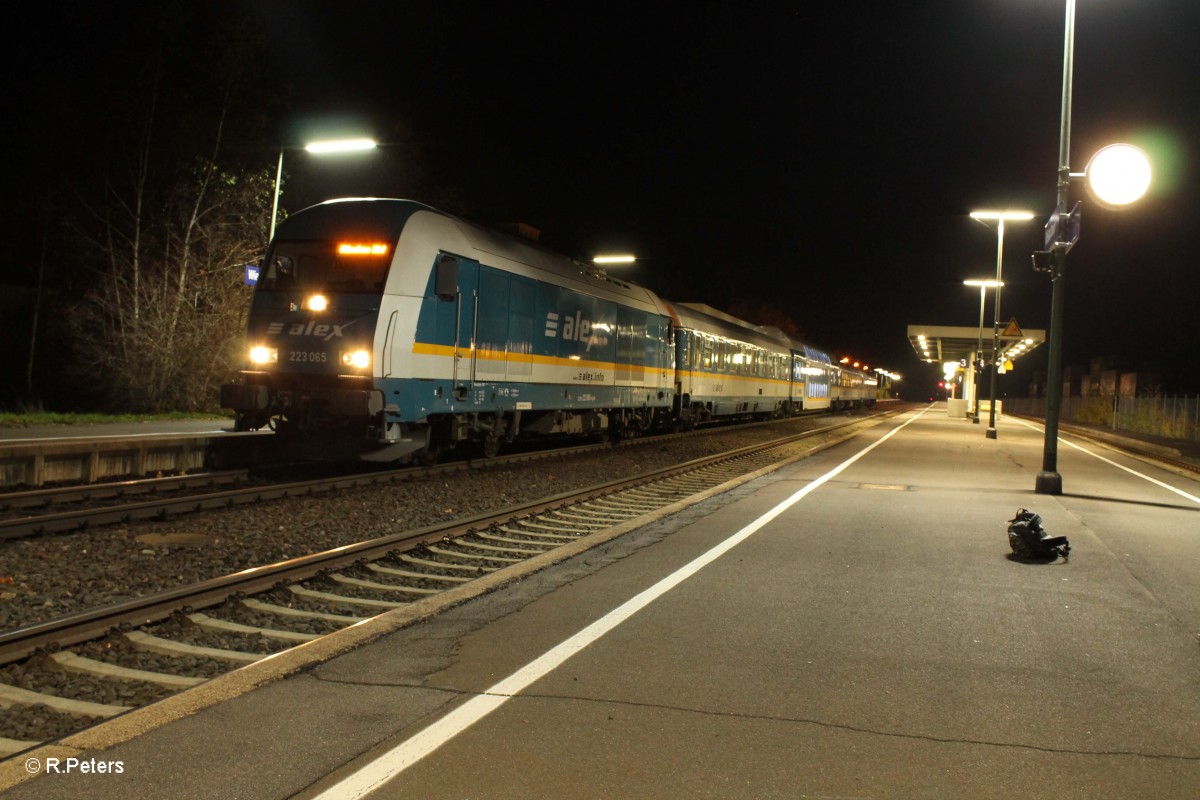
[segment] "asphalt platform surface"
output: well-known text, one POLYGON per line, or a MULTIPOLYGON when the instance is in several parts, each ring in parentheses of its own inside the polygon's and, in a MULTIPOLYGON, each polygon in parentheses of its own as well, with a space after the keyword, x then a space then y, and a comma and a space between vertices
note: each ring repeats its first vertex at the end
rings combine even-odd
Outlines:
POLYGON ((996 440, 985 439, 983 426, 947 417, 944 403, 877 425, 861 436, 318 665, 111 746, 72 752, 93 771, 47 774, 46 751, 38 753, 40 774, 7 790, 10 798, 848 798, 1196 798, 1200 783, 1200 482, 1090 444, 1059 444, 1062 497, 1033 493, 1043 447, 1040 426, 1001 418, 996 440), (1022 506, 1040 513, 1049 533, 1070 538, 1070 560, 1020 562, 1009 551, 1005 524, 1022 506))

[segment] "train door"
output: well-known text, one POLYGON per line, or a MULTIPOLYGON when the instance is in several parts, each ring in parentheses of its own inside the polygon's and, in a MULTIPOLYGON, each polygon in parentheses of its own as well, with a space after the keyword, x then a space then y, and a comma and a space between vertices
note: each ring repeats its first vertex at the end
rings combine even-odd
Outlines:
POLYGON ((479 265, 476 261, 459 256, 443 254, 438 260, 436 276, 436 292, 439 298, 452 303, 453 326, 449 343, 452 357, 449 376, 453 382, 455 399, 464 400, 468 396, 475 377, 476 334, 478 323, 478 287, 479 265))
POLYGON ((617 385, 645 385, 647 368, 655 366, 658 358, 648 346, 647 317, 645 313, 623 307, 617 307, 617 338, 615 376, 617 385))
POLYGON ((533 280, 481 265, 479 271, 474 338, 474 372, 472 379, 477 382, 501 381, 506 380, 528 382, 532 373, 533 316, 535 284, 533 280))

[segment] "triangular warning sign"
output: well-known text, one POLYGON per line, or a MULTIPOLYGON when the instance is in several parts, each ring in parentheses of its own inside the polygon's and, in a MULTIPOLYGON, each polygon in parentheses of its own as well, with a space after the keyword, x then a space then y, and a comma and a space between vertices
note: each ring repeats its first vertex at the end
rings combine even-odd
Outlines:
POLYGON ((1015 317, 1012 317, 1002 334, 1003 337, 1013 337, 1022 338, 1023 334, 1017 323, 1015 317))

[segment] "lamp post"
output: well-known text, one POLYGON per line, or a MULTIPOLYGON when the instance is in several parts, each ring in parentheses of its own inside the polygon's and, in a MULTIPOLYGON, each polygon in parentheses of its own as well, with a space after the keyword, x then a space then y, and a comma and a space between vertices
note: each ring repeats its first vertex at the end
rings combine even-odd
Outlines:
POLYGON ((373 139, 358 139, 334 140, 311 142, 301 147, 281 146, 277 166, 277 172, 274 185, 272 214, 269 239, 273 239, 276 226, 281 183, 284 152, 289 149, 302 149, 314 154, 323 154, 359 151, 372 149, 377 146, 373 139))
POLYGON ((996 265, 993 340, 990 376, 990 393, 989 426, 985 436, 991 439, 997 438, 995 423, 996 388, 997 378, 997 355, 999 350, 1001 291, 1003 284, 1002 275, 1003 244, 1006 221, 1026 221, 1033 218, 1032 212, 1004 210, 1006 211, 973 211, 970 215, 973 220, 997 222, 997 261, 996 265))
POLYGON ((1069 207, 1071 178, 1088 177, 1091 190, 1105 205, 1118 206, 1134 202, 1144 194, 1150 184, 1150 164, 1144 153, 1131 145, 1112 145, 1097 152, 1081 175, 1069 172, 1069 157, 1073 72, 1075 0, 1066 0, 1063 77, 1056 209, 1047 227, 1046 250, 1033 254, 1034 269, 1049 269, 1052 282, 1052 301, 1049 340, 1045 433, 1042 469, 1035 481, 1035 493, 1062 495, 1062 479, 1057 470, 1057 444, 1062 395, 1062 354, 1065 299, 1065 276, 1066 256, 1078 235, 1078 218, 1069 207))
POLYGON ((971 286, 978 286, 980 290, 979 330, 976 354, 973 365, 973 384, 974 406, 972 422, 979 425, 979 386, 980 370, 979 366, 982 360, 982 337, 984 321, 986 289, 991 288, 1000 288, 1004 283, 991 280, 970 279, 963 281, 964 285, 971 286))

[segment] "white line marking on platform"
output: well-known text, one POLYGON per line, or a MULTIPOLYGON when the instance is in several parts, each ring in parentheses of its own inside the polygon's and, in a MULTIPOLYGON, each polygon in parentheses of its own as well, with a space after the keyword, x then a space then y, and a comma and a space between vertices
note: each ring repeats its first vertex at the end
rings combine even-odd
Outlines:
MULTIPOLYGON (((1058 436, 1058 441, 1108 464, 1142 479, 1172 492, 1200 506, 1200 498, 1168 484, 1124 466, 1063 438, 1058 436)), ((1044 431, 1044 426, 1040 427, 1021 419, 1014 420, 1032 429, 1044 431)))
POLYGON ((722 542, 626 602, 488 689, 316 796, 313 800, 356 800, 369 794, 504 704, 510 699, 645 607, 748 538, 816 489, 839 474, 924 414, 926 408, 850 458, 810 483, 722 542))

